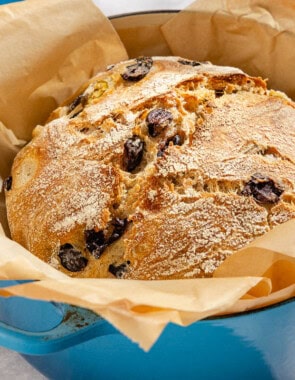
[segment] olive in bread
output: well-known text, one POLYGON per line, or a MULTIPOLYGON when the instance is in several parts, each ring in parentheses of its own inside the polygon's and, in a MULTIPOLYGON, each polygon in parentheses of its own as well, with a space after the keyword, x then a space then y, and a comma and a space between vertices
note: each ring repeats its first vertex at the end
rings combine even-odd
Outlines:
POLYGON ((112 277, 147 280, 210 277, 218 266, 229 256, 275 226, 295 217, 294 195, 295 163, 294 103, 279 91, 268 90, 264 79, 249 76, 237 68, 216 66, 207 62, 202 63, 177 57, 142 57, 113 65, 93 78, 66 104, 54 111, 45 125, 36 127, 31 141, 17 154, 10 176, 5 182, 7 212, 12 238, 43 260, 70 276, 87 277, 112 277))

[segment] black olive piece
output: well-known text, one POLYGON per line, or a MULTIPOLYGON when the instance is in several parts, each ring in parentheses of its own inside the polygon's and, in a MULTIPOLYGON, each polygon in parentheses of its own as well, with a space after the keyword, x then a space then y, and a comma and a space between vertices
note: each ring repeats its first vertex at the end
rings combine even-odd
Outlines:
POLYGON ((107 247, 122 236, 126 229, 129 222, 128 222, 127 218, 123 219, 118 218, 114 218, 111 224, 113 225, 113 230, 109 238, 106 238, 107 233, 102 230, 98 231, 94 230, 95 229, 85 231, 84 234, 86 245, 87 250, 97 259, 98 259, 107 247))
POLYGON ((78 116, 82 111, 82 108, 81 110, 77 112, 72 115, 71 115, 70 119, 72 119, 78 116))
POLYGON ((167 110, 161 108, 157 108, 149 112, 146 119, 148 129, 150 136, 155 137, 160 134, 162 130, 166 128, 172 121, 173 120, 173 116, 171 112, 167 110))
POLYGON ((215 97, 218 97, 216 98, 220 97, 224 95, 224 90, 222 89, 215 89, 215 97))
POLYGON ((116 277, 118 278, 122 278, 124 274, 127 270, 129 265, 130 265, 130 261, 127 261, 117 266, 114 264, 110 264, 108 270, 108 271, 116 277))
POLYGON ((68 110, 68 114, 70 114, 77 106, 81 105, 82 106, 78 108, 77 112, 76 112, 70 116, 71 119, 74 118, 79 115, 82 111, 87 102, 88 98, 88 95, 80 94, 82 95, 80 95, 74 99, 74 100, 69 106, 68 110))
POLYGON ((171 138, 168 139, 162 147, 161 146, 158 152, 157 151, 157 156, 160 157, 162 157, 163 156, 165 151, 168 147, 170 142, 172 142, 174 146, 175 145, 181 146, 183 143, 183 139, 178 133, 171 138))
POLYGON ((140 163, 142 159, 143 155, 144 147, 144 143, 138 136, 134 135, 133 137, 128 139, 125 143, 124 145, 123 162, 123 169, 129 172, 132 172, 140 163))
POLYGON ((88 127, 84 127, 79 131, 82 133, 86 133, 90 130, 89 129, 88 127))
POLYGON ((147 75, 151 68, 153 64, 153 62, 152 58, 148 57, 141 57, 136 59, 134 64, 127 66, 125 71, 121 76, 124 80, 129 81, 138 81, 145 77, 147 75))
POLYGON ((177 134, 171 138, 173 139, 168 140, 168 144, 169 146, 169 142, 172 141, 174 146, 175 145, 181 146, 183 144, 183 140, 181 136, 177 134))
POLYGON ((128 224, 128 222, 127 218, 123 219, 118 218, 114 218, 114 219, 112 222, 112 224, 114 228, 112 233, 107 242, 109 244, 110 244, 117 240, 122 236, 126 229, 128 224))
POLYGON ((181 59, 177 61, 180 62, 178 63, 185 65, 189 65, 194 67, 202 65, 201 64, 201 62, 190 60, 183 60, 181 59))
POLYGON ((83 107, 85 106, 87 102, 88 96, 87 96, 83 94, 79 94, 81 95, 77 96, 69 106, 69 113, 74 110, 77 106, 81 104, 82 108, 83 107))
POLYGON ((12 176, 7 177, 4 181, 3 184, 3 186, 4 190, 8 191, 11 190, 12 184, 12 176))
POLYGON ((107 247, 108 245, 107 239, 106 239, 103 230, 97 231, 93 229, 91 230, 85 230, 84 235, 86 243, 86 247, 93 256, 97 259, 98 259, 107 247))
POLYGON ((280 197, 284 190, 277 185, 273 180, 268 177, 266 177, 259 173, 256 173, 250 177, 252 178, 245 185, 243 190, 242 190, 241 194, 247 196, 252 196, 259 203, 266 203, 273 204, 279 201, 280 197))
POLYGON ((71 244, 67 243, 63 245, 60 248, 58 255, 61 261, 61 265, 66 269, 72 272, 76 272, 81 271, 87 266, 88 260, 88 259, 84 257, 80 251, 74 248, 71 244))
POLYGON ((108 71, 114 68, 115 66, 115 64, 111 64, 107 66, 106 69, 108 71))

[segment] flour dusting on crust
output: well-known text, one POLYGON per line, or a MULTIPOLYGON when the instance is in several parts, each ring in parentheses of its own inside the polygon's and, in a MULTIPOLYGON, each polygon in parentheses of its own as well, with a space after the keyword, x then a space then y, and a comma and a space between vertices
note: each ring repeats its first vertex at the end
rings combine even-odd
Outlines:
POLYGON ((84 277, 112 277, 149 280, 180 278, 211 277, 215 269, 229 256, 276 225, 295 217, 294 195, 295 175, 295 137, 294 130, 295 110, 294 103, 279 92, 267 89, 264 79, 247 76, 239 69, 192 61, 177 57, 141 57, 135 60, 120 63, 93 78, 85 85, 76 98, 54 111, 45 125, 36 127, 32 140, 16 157, 12 170, 12 187, 6 190, 8 217, 13 238, 39 257, 69 275, 84 277))

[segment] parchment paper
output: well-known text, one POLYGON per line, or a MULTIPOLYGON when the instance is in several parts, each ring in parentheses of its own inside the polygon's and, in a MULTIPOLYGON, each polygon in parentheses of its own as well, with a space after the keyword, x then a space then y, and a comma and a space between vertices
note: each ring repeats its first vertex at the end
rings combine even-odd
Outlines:
POLYGON ((269 78, 269 87, 286 92, 291 98, 295 99, 295 73, 294 69, 295 53, 295 2, 290 0, 210 0, 198 0, 171 19, 162 27, 162 31, 170 48, 174 55, 178 55, 202 61, 208 60, 215 64, 237 66, 251 75, 269 78))
MULTIPOLYGON (((295 219, 277 227, 225 261, 216 272, 213 279, 150 281, 138 281, 111 279, 73 279, 46 264, 6 236, 8 233, 3 192, 0 201, 1 222, 5 231, 0 230, 0 279, 30 279, 39 281, 1 289, 0 295, 7 297, 14 295, 51 301, 64 302, 88 308, 100 314, 131 339, 147 350, 151 347, 167 324, 171 322, 185 326, 204 317, 242 311, 272 304, 295 296, 295 219)), ((8 175, 13 158, 23 143, 22 139, 29 139, 33 126, 43 121, 51 110, 74 92, 80 84, 105 65, 127 58, 125 48, 107 19, 88 1, 69 0, 57 1, 30 0, 23 3, 0 7, 0 46, 4 59, 0 61, 0 118, 8 129, 1 125, 0 132, 0 174, 3 178, 8 175), (4 38, 9 31, 9 42, 4 38)), ((225 14, 234 19, 232 44, 238 43, 234 38, 235 34, 241 35, 249 29, 243 27, 244 19, 257 20, 250 25, 257 25, 258 30, 264 30, 281 23, 291 37, 293 24, 289 18, 276 20, 268 15, 278 16, 277 7, 271 2, 254 7, 254 1, 227 2, 211 1, 206 9, 205 2, 201 0, 164 25, 162 30, 173 52, 193 59, 208 59, 208 55, 213 54, 216 59, 220 56, 224 64, 230 64, 221 53, 219 33, 219 21, 222 30, 224 19, 213 15, 225 14), (212 25, 198 34, 194 28, 211 13, 212 25), (201 39, 203 46, 207 46, 207 56, 196 51, 195 39, 201 39), (184 50, 178 50, 181 40, 184 50), (190 45, 194 53, 186 49, 190 45), (273 21, 265 26, 267 20, 273 21)), ((251 55, 245 55, 239 44, 236 52, 241 62, 243 57, 251 60, 243 63, 254 70, 256 66, 256 47, 251 55)), ((137 51, 141 45, 147 55, 149 46, 156 44, 156 39, 143 41, 144 29, 141 24, 140 42, 137 51)), ((269 38, 268 45, 277 46, 278 39, 264 32, 260 36, 269 38)), ((285 88, 290 88, 290 75, 284 83, 285 88)), ((163 39, 159 39, 161 45, 159 49, 163 48, 163 39)), ((269 63, 270 56, 262 58, 269 63)), ((249 41, 246 33, 243 40, 249 41)), ((133 40, 125 34, 126 40, 133 40)))
POLYGON ((161 26, 173 17, 174 13, 168 13, 160 12, 162 13, 157 13, 134 15, 130 15, 113 19, 111 21, 126 49, 130 58, 135 58, 142 55, 157 56, 164 56, 173 55, 169 47, 161 30, 161 26))
POLYGON ((127 58, 126 51, 117 34, 108 20, 90 0, 29 0, 0 7, 0 49, 1 53, 0 66, 0 119, 8 128, 12 129, 17 137, 26 140, 31 139, 31 131, 37 124, 45 121, 49 113, 72 94, 83 83, 98 71, 104 69, 107 65, 127 58))

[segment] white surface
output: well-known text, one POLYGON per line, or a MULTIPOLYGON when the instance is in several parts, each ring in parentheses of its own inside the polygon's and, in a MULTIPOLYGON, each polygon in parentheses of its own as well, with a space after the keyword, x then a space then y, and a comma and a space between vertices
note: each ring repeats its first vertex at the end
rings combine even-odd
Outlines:
POLYGON ((152 10, 179 10, 184 8, 193 2, 192 0, 146 0, 148 1, 140 0, 93 0, 94 3, 101 9, 103 13, 109 16, 119 15, 125 13, 129 13, 145 11, 152 10))
POLYGON ((37 371, 18 354, 14 352, 7 350, 0 346, 0 379, 3 380, 45 380, 46 378, 37 371))

